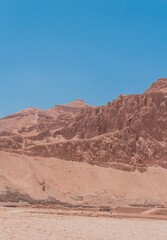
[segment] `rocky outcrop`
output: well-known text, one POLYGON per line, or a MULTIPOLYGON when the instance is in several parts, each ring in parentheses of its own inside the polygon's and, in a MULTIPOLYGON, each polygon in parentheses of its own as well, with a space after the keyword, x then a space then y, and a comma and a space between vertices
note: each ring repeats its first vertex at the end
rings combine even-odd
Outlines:
POLYGON ((12 115, 0 120, 0 149, 7 150, 12 150, 29 155, 48 157, 55 157, 72 161, 86 162, 90 164, 130 171, 138 170, 142 172, 146 170, 149 166, 153 166, 158 165, 167 168, 167 79, 160 79, 152 84, 150 88, 140 95, 128 95, 130 96, 120 95, 114 102, 109 102, 106 106, 94 107, 89 106, 80 100, 64 105, 60 105, 46 111, 35 109, 29 109, 16 114, 12 115))

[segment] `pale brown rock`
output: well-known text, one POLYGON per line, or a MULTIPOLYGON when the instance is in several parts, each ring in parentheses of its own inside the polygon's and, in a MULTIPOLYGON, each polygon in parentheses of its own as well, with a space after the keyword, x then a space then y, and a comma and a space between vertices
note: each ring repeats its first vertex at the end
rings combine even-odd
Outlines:
POLYGON ((135 203, 142 204, 146 201, 149 204, 155 204, 159 203, 163 205, 167 204, 167 192, 165 184, 166 180, 167 156, 167 79, 160 79, 152 84, 150 88, 140 95, 133 94, 128 96, 120 95, 118 98, 104 106, 94 107, 88 105, 81 100, 77 100, 69 104, 55 106, 51 109, 45 110, 30 108, 8 116, 0 120, 0 158, 1 162, 0 173, 0 197, 3 199, 25 199, 31 203, 34 201, 51 201, 64 204, 99 205, 125 204, 135 203))
POLYGON ((120 95, 114 102, 109 102, 106 106, 94 107, 89 106, 81 100, 77 100, 71 103, 57 106, 45 111, 31 108, 9 116, 0 120, 0 148, 4 150, 14 150, 29 155, 48 157, 57 157, 66 160, 85 162, 95 165, 107 167, 111 167, 123 170, 133 171, 136 169, 142 172, 146 170, 148 166, 153 166, 158 165, 167 168, 167 83, 167 79, 158 79, 144 94, 138 95, 128 95, 130 96, 120 95))

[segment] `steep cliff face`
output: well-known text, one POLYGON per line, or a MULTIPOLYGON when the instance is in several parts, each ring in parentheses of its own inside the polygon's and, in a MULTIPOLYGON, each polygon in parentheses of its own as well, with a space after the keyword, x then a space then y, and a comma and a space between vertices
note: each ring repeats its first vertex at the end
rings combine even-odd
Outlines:
POLYGON ((121 95, 113 102, 109 102, 106 106, 94 107, 89 106, 80 100, 74 102, 66 105, 57 106, 46 111, 42 111, 37 109, 29 109, 18 113, 0 120, 0 150, 6 150, 15 151, 29 155, 48 157, 53 157, 73 161, 84 162, 105 167, 110 167, 130 171, 138 170, 142 172, 146 170, 149 166, 158 165, 167 168, 167 79, 160 79, 152 84, 150 88, 140 95, 131 95, 127 96, 121 95))

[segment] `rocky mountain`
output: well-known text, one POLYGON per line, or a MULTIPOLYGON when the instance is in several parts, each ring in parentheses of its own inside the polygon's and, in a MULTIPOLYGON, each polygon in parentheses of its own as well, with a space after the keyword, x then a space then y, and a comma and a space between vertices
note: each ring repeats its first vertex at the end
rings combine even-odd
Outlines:
MULTIPOLYGON (((69 164, 79 164, 83 166, 89 166, 89 169, 95 168, 99 172, 99 166, 104 172, 110 169, 111 173, 115 169, 119 170, 117 176, 124 176, 123 171, 127 171, 127 174, 146 174, 150 168, 158 167, 167 169, 167 79, 160 79, 153 83, 143 94, 137 95, 134 94, 126 96, 121 94, 118 98, 104 106, 93 107, 88 105, 81 100, 77 100, 73 102, 63 105, 57 105, 50 109, 44 110, 30 108, 0 119, 0 148, 1 156, 8 156, 9 163, 14 155, 16 160, 22 158, 26 166, 26 159, 31 159, 31 163, 41 159, 47 170, 46 162, 51 161, 56 164, 54 160, 65 162, 69 164)), ((11 189, 19 190, 22 187, 14 184, 7 176, 2 174, 3 178, 7 179, 2 185, 11 189)), ((101 196, 104 189, 112 194, 113 188, 109 190, 107 186, 102 183, 106 181, 104 173, 104 179, 100 179, 102 184, 100 188, 101 193, 95 194, 101 196)), ((37 185, 41 191, 41 187, 51 189, 50 184, 44 187, 46 179, 44 180, 35 181, 33 185, 37 185)), ((55 192, 50 191, 49 196, 55 197, 55 192)), ((54 177, 48 181, 54 186, 54 177)), ((32 194, 23 188, 21 192, 32 194)), ((164 189, 162 196, 167 196, 167 192, 164 189)), ((142 194, 143 199, 148 189, 142 194)), ((97 182, 90 177, 91 181, 93 183, 97 182)), ((69 198, 65 198, 66 202, 70 202, 69 198)), ((41 193, 48 196, 45 191, 41 193)), ((73 170, 69 170, 69 165, 68 170, 76 174, 73 170)), ((22 171, 26 171, 25 165, 22 171)), ((99 176, 96 172, 96 176, 99 180, 99 176)), ((130 198, 135 195, 131 193, 130 198)), ((83 189, 84 184, 79 188, 83 189)), ((117 177, 114 181, 119 181, 117 177)), ((73 179, 71 183, 75 185, 73 179)), ((76 191, 73 190, 69 195, 76 191)), ((84 198, 80 193, 81 199, 84 198)), ((151 181, 148 186, 151 187, 151 181)), ((41 179, 45 178, 44 175, 41 179)))
POLYGON ((87 105, 82 100, 77 100, 69 104, 57 106, 45 111, 31 108, 6 117, 0 120, 0 149, 14 151, 23 154, 34 156, 51 157, 55 157, 66 160, 84 162, 105 167, 111 167, 124 170, 133 171, 136 169, 140 171, 145 171, 148 167, 158 165, 167 168, 167 79, 160 79, 141 95, 120 95, 117 99, 112 102, 108 102, 107 106, 94 107, 87 105))

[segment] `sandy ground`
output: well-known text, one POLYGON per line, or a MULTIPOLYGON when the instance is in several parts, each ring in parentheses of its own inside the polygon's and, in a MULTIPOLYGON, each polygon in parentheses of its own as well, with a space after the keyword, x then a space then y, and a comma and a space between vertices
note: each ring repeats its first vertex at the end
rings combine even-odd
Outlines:
POLYGON ((75 205, 90 206, 96 206, 107 205, 112 206, 135 205, 167 205, 167 190, 165 182, 167 182, 167 170, 159 167, 150 167, 146 172, 142 173, 137 171, 131 172, 122 171, 110 168, 106 168, 90 165, 86 163, 82 163, 67 161, 61 159, 51 158, 39 158, 24 156, 16 154, 12 154, 0 151, 0 194, 5 192, 7 188, 21 193, 25 193, 36 199, 46 199, 49 197, 53 197, 60 201, 71 203, 75 205), (45 190, 43 190, 43 186, 45 186, 45 190))
POLYGON ((20 209, 10 209, 0 208, 0 240, 26 240, 30 239, 35 240, 99 240, 125 240, 123 239, 132 240, 167 240, 167 220, 135 219, 128 219, 124 218, 120 219, 97 217, 73 216, 54 215, 50 214, 42 213, 34 213, 26 212, 26 210, 20 209))

